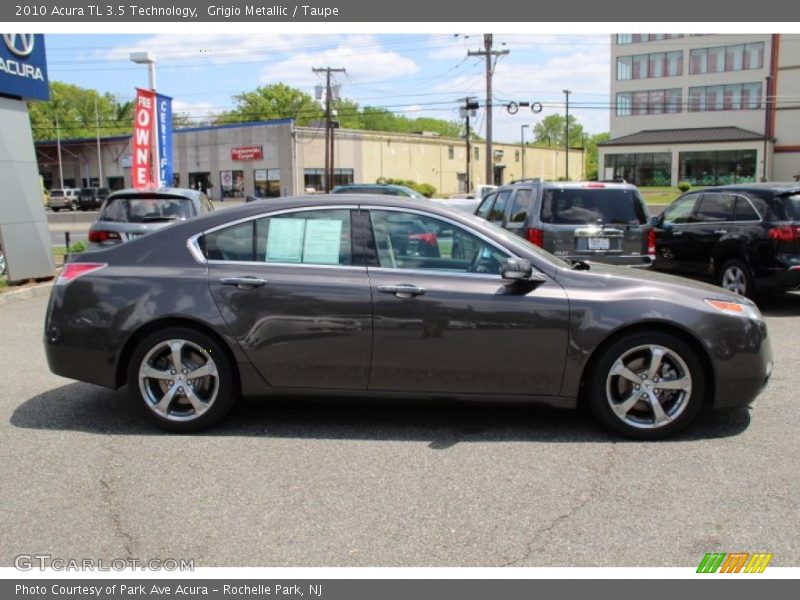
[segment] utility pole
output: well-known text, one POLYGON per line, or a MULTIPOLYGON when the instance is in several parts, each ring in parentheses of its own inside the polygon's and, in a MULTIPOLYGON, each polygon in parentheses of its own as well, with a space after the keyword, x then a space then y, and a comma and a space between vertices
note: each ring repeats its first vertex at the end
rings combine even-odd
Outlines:
POLYGON ((465 185, 467 193, 471 192, 472 187, 471 180, 471 141, 470 120, 470 116, 474 116, 475 112, 479 106, 477 100, 471 97, 459 99, 465 103, 461 110, 461 116, 465 118, 466 132, 466 168, 465 185))
POLYGON ((331 77, 331 72, 347 72, 344 68, 319 67, 321 68, 312 68, 313 73, 326 73, 325 118, 326 122, 325 133, 325 193, 329 193, 331 189, 331 183, 333 178, 334 168, 334 134, 331 117, 331 98, 332 94, 331 77))
POLYGON ((521 178, 525 180, 525 139, 524 132, 525 134, 525 129, 529 127, 529 124, 522 124, 521 127, 521 178))
POLYGON ((100 133, 99 122, 98 103, 96 97, 94 101, 95 107, 96 129, 97 157, 98 157, 98 171, 99 175, 98 180, 98 187, 103 187, 103 182, 102 159, 101 154, 100 133))
POLYGON ((58 164, 59 168, 59 174, 60 188, 64 189, 63 170, 62 162, 61 143, 60 133, 59 118, 57 112, 55 118, 56 123, 57 145, 58 164))
POLYGON ((498 51, 492 50, 493 44, 493 34, 484 34, 484 51, 469 51, 467 56, 480 56, 485 57, 486 67, 486 100, 485 104, 486 116, 486 177, 485 184, 494 184, 493 169, 492 130, 492 95, 493 57, 498 57, 502 55, 507 55, 511 52, 507 50, 498 51))
POLYGON ((563 92, 566 97, 566 111, 565 134, 565 176, 566 180, 569 180, 569 111, 569 96, 572 92, 566 88, 563 92))

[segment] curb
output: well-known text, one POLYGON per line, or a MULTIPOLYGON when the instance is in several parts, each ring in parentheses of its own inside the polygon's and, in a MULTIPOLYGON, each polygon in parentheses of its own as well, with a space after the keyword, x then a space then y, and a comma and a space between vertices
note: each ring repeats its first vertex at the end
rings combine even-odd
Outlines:
POLYGON ((49 282, 43 284, 17 290, 0 293, 0 306, 17 302, 47 296, 49 295, 53 282, 49 282))

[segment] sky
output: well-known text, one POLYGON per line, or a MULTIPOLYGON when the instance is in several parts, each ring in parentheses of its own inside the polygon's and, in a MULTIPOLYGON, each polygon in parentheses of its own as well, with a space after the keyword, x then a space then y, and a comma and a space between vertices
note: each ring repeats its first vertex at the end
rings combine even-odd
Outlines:
MULTIPOLYGON (((182 29, 175 33, 129 35, 47 33, 46 37, 49 79, 112 93, 122 100, 132 99, 136 87, 148 87, 147 67, 129 62, 129 52, 147 50, 157 55, 157 91, 174 98, 174 109, 197 120, 233 107, 233 95, 280 81, 314 95, 314 87, 323 83, 324 76, 311 72, 313 67, 345 68, 347 73, 335 75, 343 96, 364 105, 384 107, 408 117, 423 116, 459 121, 459 98, 478 96, 483 107, 485 96, 485 63, 483 57, 468 57, 467 51, 483 50, 483 35, 437 34, 332 34, 190 33, 182 29)), ((519 142, 523 124, 531 126, 524 134, 530 141, 534 125, 549 114, 564 113, 564 89, 570 89, 570 111, 589 134, 609 131, 610 41, 609 34, 559 35, 494 34, 495 50, 509 50, 509 54, 498 58, 494 66, 493 103, 503 105, 514 102, 540 102, 544 108, 538 115, 523 107, 513 116, 502 106, 494 107, 493 138, 501 142, 519 142)), ((485 117, 481 109, 471 124, 485 135, 485 117)))

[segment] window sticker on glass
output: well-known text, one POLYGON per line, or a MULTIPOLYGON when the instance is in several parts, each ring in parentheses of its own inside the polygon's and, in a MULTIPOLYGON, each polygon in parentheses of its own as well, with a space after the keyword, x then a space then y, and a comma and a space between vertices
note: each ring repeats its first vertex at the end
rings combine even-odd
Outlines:
POLYGON ((266 262, 277 262, 300 263, 302 259, 302 254, 304 241, 305 219, 287 218, 275 218, 270 220, 266 254, 266 262))
POLYGON ((303 252, 303 262, 317 264, 339 264, 342 229, 343 224, 341 220, 310 219, 306 222, 305 237, 303 252))

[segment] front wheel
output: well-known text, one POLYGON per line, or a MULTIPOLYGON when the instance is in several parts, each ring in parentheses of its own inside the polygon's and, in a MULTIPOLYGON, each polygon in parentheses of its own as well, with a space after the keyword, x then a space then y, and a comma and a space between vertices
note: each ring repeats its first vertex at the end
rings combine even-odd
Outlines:
POLYGON ((71 210, 76 211, 80 210, 79 209, 79 205, 77 201, 72 201, 71 206, 71 210))
POLYGON ((673 335, 659 332, 643 332, 625 336, 607 347, 593 368, 588 380, 587 397, 591 411, 602 424, 614 432, 636 439, 658 439, 674 434, 688 425, 697 415, 701 408, 705 387, 705 381, 702 365, 695 351, 687 344, 673 335))
POLYGON ((189 328, 175 327, 158 331, 144 338, 135 349, 129 366, 127 383, 131 394, 144 409, 148 418, 161 428, 176 432, 189 432, 201 430, 217 422, 225 416, 234 404, 236 387, 234 375, 230 362, 221 346, 213 339, 202 333, 189 328))
POLYGON ((743 261, 736 259, 731 259, 724 263, 720 271, 719 278, 719 284, 722 288, 740 295, 748 297, 753 297, 755 293, 754 277, 749 267, 743 261))

